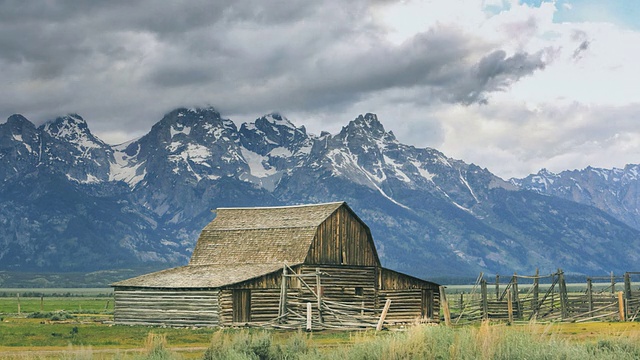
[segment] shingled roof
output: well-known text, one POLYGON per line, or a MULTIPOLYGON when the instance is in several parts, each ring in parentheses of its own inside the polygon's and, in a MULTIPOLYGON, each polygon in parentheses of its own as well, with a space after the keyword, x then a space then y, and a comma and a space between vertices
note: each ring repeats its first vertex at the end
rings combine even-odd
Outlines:
POLYGON ((189 265, 165 270, 148 274, 125 280, 112 284, 114 286, 160 288, 215 288, 227 285, 238 283, 280 270, 284 266, 280 264, 238 264, 234 266, 222 265, 189 265))
POLYGON ((189 265, 232 264, 284 263, 295 264, 304 262, 315 233, 317 227, 345 202, 312 205, 260 208, 218 208, 216 218, 204 228, 199 238, 190 261, 189 265))
POLYGON ((216 218, 203 229, 193 252, 189 265, 144 275, 116 283, 112 286, 195 288, 208 288, 234 284, 279 270, 285 262, 291 266, 304 263, 315 234, 317 227, 345 203, 336 202, 327 204, 256 208, 220 208, 216 210, 216 218))

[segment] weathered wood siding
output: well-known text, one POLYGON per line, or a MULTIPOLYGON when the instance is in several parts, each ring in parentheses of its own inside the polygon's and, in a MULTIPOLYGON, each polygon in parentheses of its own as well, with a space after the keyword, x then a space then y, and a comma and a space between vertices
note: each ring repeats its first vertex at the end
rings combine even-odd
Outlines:
POLYGON ((278 317, 280 294, 280 289, 263 289, 259 290, 251 290, 251 322, 258 323, 268 322, 278 317))
POLYGON ((275 272, 254 278, 247 281, 229 286, 228 288, 245 289, 267 289, 280 288, 281 284, 282 274, 282 270, 280 270, 275 272))
MULTIPOLYGON (((305 275, 304 280, 313 290, 317 294, 318 290, 316 277, 307 275, 315 275, 317 268, 320 272, 320 295, 324 304, 342 315, 336 317, 336 312, 332 313, 327 311, 323 312, 323 322, 335 326, 349 326, 349 322, 355 322, 358 317, 362 315, 370 317, 376 316, 374 310, 377 305, 376 274, 376 267, 336 266, 303 266, 300 270, 300 274, 305 275)), ((306 303, 312 303, 312 317, 317 319, 317 299, 306 286, 301 285, 298 291, 291 289, 289 297, 296 299, 292 305, 297 313, 306 314, 306 303)))
POLYGON ((115 299, 114 320, 116 324, 131 325, 155 325, 178 326, 193 326, 206 327, 219 325, 219 290, 164 289, 125 288, 115 288, 115 299))
POLYGON ((380 272, 379 288, 383 290, 417 289, 427 289, 437 291, 439 291, 439 285, 417 278, 385 268, 382 268, 380 272))
POLYGON ((391 308, 388 315, 389 321, 402 322, 409 322, 414 321, 419 318, 429 318, 433 321, 439 321, 440 300, 439 285, 388 269, 382 268, 379 274, 379 298, 380 304, 384 304, 388 297, 392 300, 391 308))
MULTIPOLYGON (((312 275, 316 273, 317 268, 320 272, 321 293, 323 299, 326 300, 350 304, 359 305, 364 301, 366 307, 372 308, 375 306, 376 286, 376 267, 330 266, 317 266, 302 266, 300 272, 302 275, 312 275), (357 287, 361 291, 361 295, 356 294, 357 287)), ((304 277, 305 281, 316 291, 316 279, 313 277, 304 277)), ((301 293, 306 296, 312 296, 306 287, 300 286, 301 293)))
POLYGON ((380 303, 384 304, 387 299, 391 299, 391 305, 387 314, 386 321, 390 323, 399 322, 406 323, 415 322, 423 317, 422 289, 408 289, 406 290, 396 290, 380 291, 379 294, 380 303))
POLYGON ((439 294, 434 293, 429 290, 415 289, 410 289, 406 290, 391 290, 379 292, 379 299, 380 303, 385 303, 387 298, 392 300, 390 309, 387 315, 387 321, 391 323, 411 323, 417 321, 423 321, 427 320, 431 322, 439 322, 439 294))
POLYGON ((316 234, 310 247, 305 264, 342 265, 379 266, 379 262, 370 232, 366 226, 344 205, 338 209, 321 224, 317 229, 316 234))

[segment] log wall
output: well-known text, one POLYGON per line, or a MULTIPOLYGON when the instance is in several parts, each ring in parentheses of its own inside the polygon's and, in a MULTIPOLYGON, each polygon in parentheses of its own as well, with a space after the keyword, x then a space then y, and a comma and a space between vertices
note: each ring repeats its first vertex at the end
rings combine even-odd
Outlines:
POLYGON ((132 325, 144 325, 191 326, 206 327, 219 325, 219 290, 165 289, 150 289, 132 288, 126 289, 116 288, 114 293, 115 299, 114 318, 115 324, 132 325))
POLYGON ((380 291, 379 295, 380 303, 383 304, 390 298, 392 302, 386 317, 386 321, 392 323, 410 323, 418 321, 422 318, 423 312, 422 293, 422 289, 409 289, 405 290, 394 290, 380 291))

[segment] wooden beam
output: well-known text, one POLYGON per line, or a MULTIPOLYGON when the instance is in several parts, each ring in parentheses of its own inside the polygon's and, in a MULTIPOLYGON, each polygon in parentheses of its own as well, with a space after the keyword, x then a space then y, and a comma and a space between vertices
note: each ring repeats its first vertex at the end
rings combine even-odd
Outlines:
POLYGON ((283 267, 283 270, 281 282, 281 286, 280 303, 278 316, 281 322, 286 321, 287 305, 287 267, 286 262, 283 267))
POLYGON ((385 319, 390 307, 391 303, 391 299, 387 298, 384 308, 380 317, 378 323, 376 327, 376 331, 380 331, 381 330, 385 319))
POLYGON ((317 307, 319 318, 319 322, 321 323, 323 322, 322 311, 322 294, 321 281, 320 277, 321 273, 319 268, 316 268, 316 282, 317 302, 317 307))
POLYGON ((306 305, 306 330, 308 331, 312 331, 312 304, 311 302, 307 302, 306 305))

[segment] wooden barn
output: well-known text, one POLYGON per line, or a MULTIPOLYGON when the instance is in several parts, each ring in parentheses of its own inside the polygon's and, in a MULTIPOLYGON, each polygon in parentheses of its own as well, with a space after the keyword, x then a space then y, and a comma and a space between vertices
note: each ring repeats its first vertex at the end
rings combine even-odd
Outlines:
POLYGON ((115 304, 114 319, 117 324, 184 326, 235 326, 240 325, 294 328, 309 326, 315 328, 353 328, 376 327, 382 317, 386 324, 439 320, 439 285, 381 267, 369 228, 343 201, 316 205, 254 208, 219 208, 216 218, 203 229, 188 265, 148 274, 115 283, 115 304), (386 304, 389 310, 382 316, 386 304))

